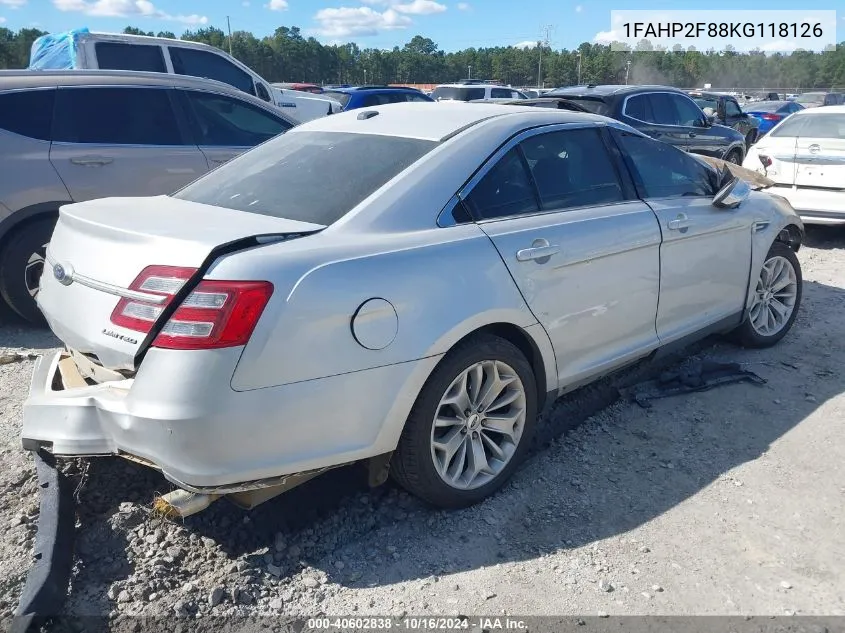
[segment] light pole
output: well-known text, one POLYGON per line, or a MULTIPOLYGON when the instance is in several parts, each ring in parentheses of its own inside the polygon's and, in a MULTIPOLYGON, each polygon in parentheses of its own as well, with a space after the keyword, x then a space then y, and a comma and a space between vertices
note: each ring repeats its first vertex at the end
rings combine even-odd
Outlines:
POLYGON ((626 65, 626 75, 625 84, 628 85, 629 77, 629 72, 631 64, 631 60, 627 60, 626 65))
POLYGON ((577 54, 578 61, 577 70, 578 78, 577 85, 581 85, 581 67, 582 55, 581 51, 578 51, 577 54))
POLYGON ((366 87, 367 83, 367 72, 366 67, 364 70, 363 68, 364 78, 364 84, 366 87))
POLYGON ((468 79, 472 79, 472 67, 470 64, 468 67, 468 79))

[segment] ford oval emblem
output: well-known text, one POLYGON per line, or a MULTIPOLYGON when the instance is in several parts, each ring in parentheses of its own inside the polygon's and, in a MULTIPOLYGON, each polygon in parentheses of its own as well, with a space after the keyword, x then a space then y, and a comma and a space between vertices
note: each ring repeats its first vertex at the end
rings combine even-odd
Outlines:
POLYGON ((53 275, 58 282, 64 285, 70 285, 73 281, 72 269, 69 265, 55 264, 53 267, 53 275))
POLYGON ((808 147, 810 154, 817 154, 819 153, 821 149, 819 145, 817 144, 813 144, 808 147))

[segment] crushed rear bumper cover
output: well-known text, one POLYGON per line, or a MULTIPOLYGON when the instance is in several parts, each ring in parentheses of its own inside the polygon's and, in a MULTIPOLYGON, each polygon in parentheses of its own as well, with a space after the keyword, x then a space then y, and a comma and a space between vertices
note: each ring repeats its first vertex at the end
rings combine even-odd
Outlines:
POLYGON ((39 486, 40 507, 34 551, 34 562, 27 575, 25 585, 10 629, 11 633, 24 633, 31 630, 37 630, 45 620, 60 615, 68 590, 73 561, 73 548, 75 532, 75 505, 70 482, 56 467, 55 457, 41 449, 33 450, 39 486))

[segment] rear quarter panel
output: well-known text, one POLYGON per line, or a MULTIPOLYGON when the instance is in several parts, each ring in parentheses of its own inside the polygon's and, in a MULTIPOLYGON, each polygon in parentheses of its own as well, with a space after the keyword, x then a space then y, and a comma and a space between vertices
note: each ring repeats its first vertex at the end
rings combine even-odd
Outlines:
MULTIPOLYGON (((240 391, 282 385, 402 363, 444 354, 464 336, 485 325, 504 322, 526 329, 537 323, 489 239, 476 225, 465 225, 400 235, 360 236, 362 243, 330 247, 338 255, 330 259, 319 245, 320 235, 257 249, 225 259, 209 272, 209 277, 269 279, 274 282, 274 294, 243 353, 233 377, 232 388, 240 391), (384 299, 392 305, 397 317, 389 313, 380 315, 371 326, 389 333, 395 328, 395 338, 381 350, 367 349, 357 342, 352 330, 352 319, 361 305, 372 298, 384 299), (308 248, 309 239, 317 248, 308 248)), ((554 356, 544 329, 532 329, 545 363, 546 379, 550 390, 557 386, 554 356)))

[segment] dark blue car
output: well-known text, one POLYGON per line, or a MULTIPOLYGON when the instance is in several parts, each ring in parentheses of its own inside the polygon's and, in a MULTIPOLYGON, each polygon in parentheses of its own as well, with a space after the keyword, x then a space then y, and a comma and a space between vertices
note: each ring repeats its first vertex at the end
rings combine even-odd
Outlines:
POLYGON ((325 91, 323 95, 339 101, 344 111, 362 108, 405 102, 434 102, 431 98, 418 90, 410 88, 378 86, 361 86, 357 87, 334 88, 325 91))

